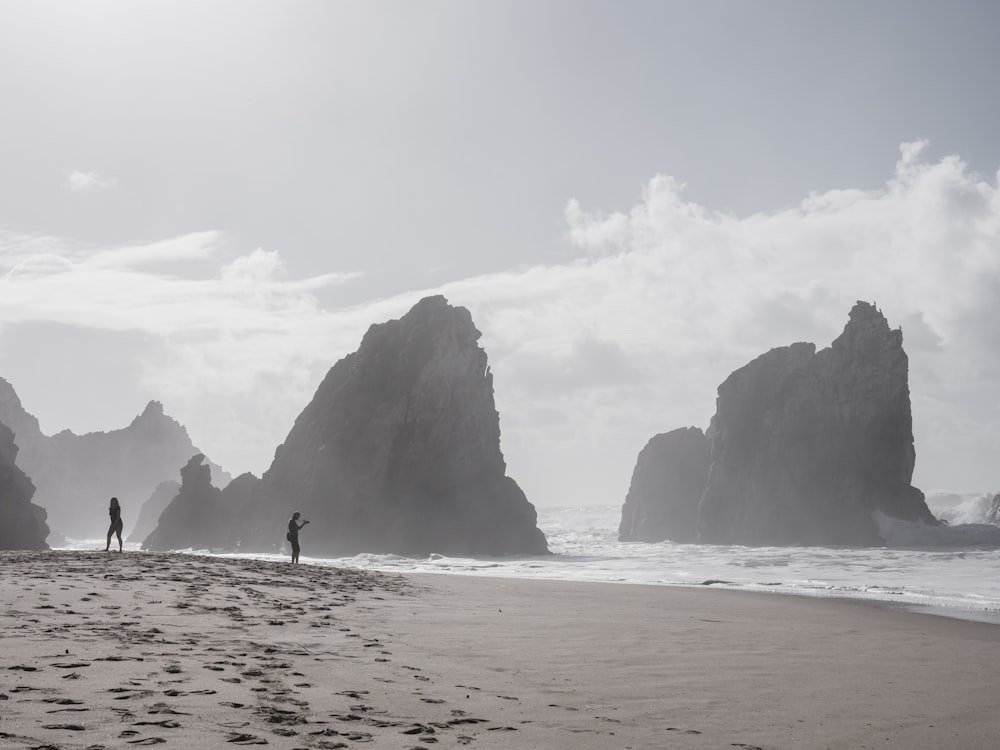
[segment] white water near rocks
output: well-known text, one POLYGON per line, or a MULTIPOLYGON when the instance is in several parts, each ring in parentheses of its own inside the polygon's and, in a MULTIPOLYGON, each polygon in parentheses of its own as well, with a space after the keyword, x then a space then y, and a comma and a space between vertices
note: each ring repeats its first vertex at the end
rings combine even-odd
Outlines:
MULTIPOLYGON (((538 508, 538 524, 549 540, 551 556, 503 558, 460 558, 437 555, 416 559, 394 555, 366 554, 346 558, 320 559, 308 557, 308 531, 302 533, 303 563, 393 572, 411 572, 661 585, 710 586, 743 590, 862 600, 960 618, 1000 623, 1000 527, 974 522, 981 520, 989 501, 979 496, 943 496, 929 499, 934 514, 949 521, 948 526, 930 527, 880 518, 882 533, 891 546, 874 548, 792 547, 755 547, 662 543, 623 543, 616 540, 621 507, 538 508)), ((68 543, 68 549, 103 549, 104 540, 68 543)), ((276 554, 224 556, 287 560, 287 555, 276 554)), ((126 550, 138 550, 137 544, 128 544, 126 550)))

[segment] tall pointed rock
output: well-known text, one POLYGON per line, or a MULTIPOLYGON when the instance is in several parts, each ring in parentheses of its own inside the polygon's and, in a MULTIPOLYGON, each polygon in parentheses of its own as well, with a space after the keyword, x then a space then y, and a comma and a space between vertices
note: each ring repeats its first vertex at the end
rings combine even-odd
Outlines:
POLYGON ((492 376, 469 311, 438 296, 422 299, 402 318, 369 327, 358 350, 335 363, 296 422, 256 490, 240 548, 270 548, 283 538, 286 520, 295 509, 312 522, 301 535, 304 554, 341 556, 364 552, 470 555, 532 554, 547 553, 546 539, 536 525, 536 512, 514 480, 508 477, 500 446, 499 416, 495 407, 492 376))
POLYGON ((908 380, 908 360, 902 346, 902 331, 891 330, 885 317, 873 305, 858 301, 842 334, 828 348, 816 353, 814 344, 798 343, 772 350, 731 374, 718 389, 717 410, 707 433, 711 447, 711 461, 706 488, 699 505, 698 532, 701 542, 750 544, 881 545, 876 513, 906 520, 937 524, 920 491, 910 484, 915 462, 908 380))

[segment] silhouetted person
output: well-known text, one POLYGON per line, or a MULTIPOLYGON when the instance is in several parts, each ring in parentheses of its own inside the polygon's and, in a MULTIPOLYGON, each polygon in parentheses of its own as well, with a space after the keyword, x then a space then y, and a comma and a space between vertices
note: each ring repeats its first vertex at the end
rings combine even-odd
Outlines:
POLYGON ((300 548, 298 540, 298 531, 310 522, 308 520, 298 521, 300 513, 296 511, 288 521, 288 531, 286 538, 291 544, 291 551, 292 563, 298 563, 299 559, 300 548))
POLYGON ((107 539, 106 552, 110 550, 111 541, 113 534, 117 536, 120 553, 122 550, 122 538, 123 522, 121 516, 121 509, 117 497, 112 497, 110 501, 109 513, 110 517, 110 526, 107 535, 107 539))

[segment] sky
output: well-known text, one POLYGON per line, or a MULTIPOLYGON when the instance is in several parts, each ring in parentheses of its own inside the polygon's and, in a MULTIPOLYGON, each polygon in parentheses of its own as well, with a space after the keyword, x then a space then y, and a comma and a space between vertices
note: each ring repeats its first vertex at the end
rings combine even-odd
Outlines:
POLYGON ((708 427, 718 386, 731 372, 770 348, 806 340, 825 348, 840 333, 855 300, 873 301, 902 332, 909 359, 917 464, 913 483, 926 491, 1000 491, 995 445, 1000 429, 1000 99, 995 95, 1000 59, 1000 5, 991 0, 844 2, 505 0, 412 2, 3 0, 0 14, 0 370, 47 434, 124 428, 153 398, 186 427, 196 445, 230 473, 263 472, 330 366, 357 347, 368 325, 400 316, 421 297, 436 293, 470 309, 490 360, 508 471, 536 506, 616 504, 623 502, 638 452, 653 435, 683 426, 708 427))

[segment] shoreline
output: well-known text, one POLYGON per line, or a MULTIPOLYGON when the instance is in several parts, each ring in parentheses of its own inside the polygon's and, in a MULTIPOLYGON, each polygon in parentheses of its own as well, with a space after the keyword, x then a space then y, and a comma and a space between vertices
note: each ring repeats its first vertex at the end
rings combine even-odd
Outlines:
POLYGON ((264 743, 282 748, 346 748, 365 742, 400 749, 446 747, 583 749, 740 747, 745 748, 993 748, 1000 729, 993 698, 995 665, 1000 662, 1000 629, 989 624, 896 611, 860 601, 778 596, 726 589, 519 579, 419 573, 389 574, 330 567, 171 553, 107 553, 101 552, 0 552, 0 747, 125 748, 148 744, 208 747, 264 743))
MULTIPOLYGON (((563 558, 574 559, 575 555, 557 552, 545 557, 472 558, 474 562, 484 564, 483 568, 473 569, 414 570, 396 565, 352 565, 349 558, 322 558, 303 555, 301 564, 327 568, 341 567, 352 570, 377 572, 389 575, 452 575, 475 578, 503 578, 513 580, 536 580, 595 583, 606 583, 616 585, 672 587, 683 588, 712 588, 768 595, 773 594, 819 600, 831 600, 860 603, 892 610, 904 611, 959 620, 1000 625, 1000 605, 990 608, 920 601, 907 600, 907 594, 871 594, 861 588, 850 594, 840 590, 789 586, 783 582, 752 583, 711 578, 696 582, 631 580, 590 577, 573 578, 542 574, 522 575, 506 572, 496 573, 490 563, 494 561, 534 561, 545 563, 563 558)), ((225 559, 288 562, 288 554, 213 552, 207 550, 173 551, 177 554, 214 557, 225 559)), ((53 552, 84 552, 103 551, 101 540, 76 540, 75 546, 52 548, 53 552), (94 548, 80 546, 92 542, 94 548)), ((140 549, 138 543, 125 543, 125 553, 151 554, 140 549)), ((416 566, 427 561, 415 558, 412 562, 416 566)))

